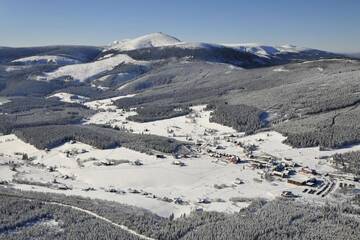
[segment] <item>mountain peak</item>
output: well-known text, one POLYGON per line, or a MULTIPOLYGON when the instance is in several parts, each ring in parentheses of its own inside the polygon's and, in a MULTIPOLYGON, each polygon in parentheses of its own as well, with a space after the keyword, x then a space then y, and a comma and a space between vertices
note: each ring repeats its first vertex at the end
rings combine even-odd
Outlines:
POLYGON ((127 39, 119 41, 114 42, 110 48, 110 49, 114 49, 123 51, 130 50, 145 48, 153 47, 157 47, 171 45, 181 42, 180 40, 174 37, 161 32, 153 32, 155 33, 151 33, 132 39, 127 39))

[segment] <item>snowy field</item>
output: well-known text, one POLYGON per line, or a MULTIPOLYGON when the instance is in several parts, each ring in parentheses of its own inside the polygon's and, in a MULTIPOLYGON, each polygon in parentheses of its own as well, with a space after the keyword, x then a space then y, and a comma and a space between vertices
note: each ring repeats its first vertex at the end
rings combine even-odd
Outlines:
POLYGON ((33 64, 46 64, 50 63, 63 65, 72 64, 76 64, 80 63, 80 61, 70 58, 61 56, 51 55, 44 55, 42 56, 34 56, 26 57, 18 59, 11 61, 14 63, 33 64))
POLYGON ((44 80, 49 81, 60 77, 69 76, 74 80, 82 82, 89 78, 101 73, 112 70, 117 66, 121 64, 126 64, 128 63, 146 66, 150 63, 142 61, 137 61, 133 59, 127 55, 121 54, 116 55, 116 56, 103 59, 89 63, 85 63, 69 65, 64 66, 59 68, 52 72, 46 74, 46 76, 39 76, 37 80, 44 80))
POLYGON ((0 97, 0 105, 2 105, 8 102, 10 101, 8 99, 4 97, 0 97))
POLYGON ((68 93, 60 92, 61 93, 56 93, 47 97, 48 98, 55 97, 60 99, 60 101, 71 103, 82 103, 89 99, 88 98, 80 95, 76 95, 68 93))
MULTIPOLYGON (((327 173, 337 172, 325 157, 336 153, 355 150, 360 150, 360 145, 335 151, 321 151, 317 148, 296 149, 282 143, 285 137, 276 132, 263 132, 248 137, 228 127, 209 122, 210 112, 204 110, 205 106, 194 106, 190 115, 146 123, 138 123, 126 120, 127 116, 137 114, 133 111, 125 111, 114 106, 112 101, 132 95, 84 103, 89 107, 100 111, 89 119, 87 123, 107 124, 125 128, 137 133, 161 135, 196 144, 197 154, 191 157, 178 159, 171 155, 161 157, 137 152, 123 147, 101 150, 79 142, 69 142, 48 151, 40 150, 20 140, 14 135, 0 136, 0 181, 6 181, 21 189, 54 192, 110 200, 146 208, 162 216, 168 216, 173 212, 177 217, 184 213, 200 209, 211 211, 234 212, 248 205, 253 198, 273 199, 280 196, 283 191, 290 191, 298 196, 300 201, 319 202, 331 201, 332 197, 331 193, 322 198, 320 195, 303 193, 305 187, 288 183, 284 178, 276 177, 271 181, 264 179, 264 170, 254 168, 243 146, 253 144, 258 147, 253 153, 255 159, 270 156, 280 159, 287 158, 300 165, 317 171, 324 182, 334 183, 333 192, 338 187, 338 180, 322 177, 327 173), (214 157, 213 153, 236 155, 242 160, 236 164, 229 162, 225 157, 214 157)), ((307 179, 308 175, 297 173, 294 179, 307 179)))

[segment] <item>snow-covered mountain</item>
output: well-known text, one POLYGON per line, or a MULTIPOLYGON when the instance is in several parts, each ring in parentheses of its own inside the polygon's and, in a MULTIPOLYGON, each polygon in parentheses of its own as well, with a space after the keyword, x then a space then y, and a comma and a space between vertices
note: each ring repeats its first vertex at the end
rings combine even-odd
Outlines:
POLYGON ((199 61, 205 61, 231 64, 240 67, 250 68, 283 64, 294 62, 343 57, 342 55, 320 50, 289 45, 289 44, 277 46, 264 45, 251 43, 231 44, 221 44, 201 42, 186 42, 172 36, 162 33, 152 33, 132 39, 118 41, 103 50, 98 59, 119 54, 127 54, 133 59, 146 61, 153 60, 158 60, 188 58, 199 61))
MULTIPOLYGON (((231 67, 250 68, 264 67, 304 61, 344 57, 337 54, 314 49, 297 47, 290 45, 274 46, 255 44, 221 44, 201 42, 187 42, 166 34, 160 32, 149 34, 132 39, 117 41, 107 47, 71 46, 56 46, 25 48, 0 48, 0 72, 2 63, 6 74, 23 74, 27 80, 36 80, 39 85, 39 79, 43 83, 55 84, 64 81, 68 84, 90 84, 99 88, 108 87, 117 88, 125 82, 131 81, 170 63, 195 62, 205 62, 227 64, 231 67)), ((21 91, 26 92, 27 88, 23 87, 21 91)), ((47 89, 48 85, 40 90, 47 89)))
POLYGON ((82 62, 88 62, 94 60, 97 55, 102 51, 103 47, 87 46, 76 46, 68 45, 58 46, 53 46, 28 47, 0 47, 0 64, 4 64, 9 63, 15 60, 21 59, 23 58, 32 57, 32 59, 47 58, 47 56, 56 56, 69 58, 75 60, 82 62))
POLYGON ((159 32, 155 33, 152 33, 145 35, 132 39, 127 39, 118 41, 114 41, 112 45, 106 50, 112 50, 112 49, 120 51, 125 51, 139 49, 143 48, 158 47, 176 44, 180 42, 180 40, 176 38, 166 34, 159 32))
POLYGON ((321 52, 328 54, 328 52, 318 50, 309 48, 300 47, 288 44, 277 46, 264 45, 260 44, 252 43, 243 43, 229 44, 225 43, 219 44, 200 42, 188 42, 182 41, 175 37, 159 32, 157 33, 152 33, 132 39, 128 39, 116 41, 109 47, 104 49, 104 52, 113 51, 130 51, 142 49, 147 48, 166 48, 193 49, 225 48, 229 48, 245 53, 249 53, 262 57, 269 58, 278 55, 295 54, 299 54, 305 52, 316 52, 317 56, 321 52))

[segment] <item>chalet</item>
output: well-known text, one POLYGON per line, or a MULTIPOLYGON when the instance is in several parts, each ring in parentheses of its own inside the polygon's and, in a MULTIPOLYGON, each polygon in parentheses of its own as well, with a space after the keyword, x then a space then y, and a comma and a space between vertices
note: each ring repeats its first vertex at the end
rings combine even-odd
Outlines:
POLYGON ((299 165, 297 163, 293 162, 289 161, 291 162, 284 162, 284 165, 287 167, 299 167, 299 165))
POLYGON ((316 170, 312 169, 311 169, 308 167, 304 167, 302 168, 301 168, 300 172, 306 174, 308 174, 317 175, 317 174, 316 170))
POLYGON ((158 197, 154 194, 150 193, 145 197, 155 199, 158 197))
POLYGON ((66 174, 64 175, 62 175, 61 178, 66 180, 71 179, 69 180, 74 180, 74 177, 70 176, 66 174))
POLYGON ((253 160, 252 161, 251 166, 255 168, 261 169, 266 167, 268 164, 268 162, 260 160, 255 159, 253 160))
POLYGON ((208 152, 206 153, 214 153, 214 151, 210 149, 205 150, 208 152))
POLYGON ((137 166, 142 166, 143 165, 142 161, 138 160, 136 160, 135 162, 134 160, 134 165, 137 166))
POLYGON ((199 208, 195 208, 195 211, 198 212, 203 212, 204 211, 203 208, 197 207, 199 208))
POLYGON ((9 182, 5 180, 0 180, 0 185, 5 185, 9 184, 9 182))
POLYGON ((236 156, 237 155, 234 155, 227 157, 228 162, 235 164, 241 163, 239 162, 241 161, 240 157, 236 156))
POLYGON ((291 184, 298 185, 296 186, 301 186, 305 185, 307 181, 302 179, 288 179, 287 182, 291 184))
POLYGON ((171 203, 172 201, 173 203, 173 200, 165 196, 166 197, 161 198, 162 201, 171 203))
POLYGON ((136 189, 130 188, 128 190, 129 193, 138 194, 140 193, 140 191, 136 189))
POLYGON ((108 160, 104 160, 100 161, 100 164, 99 165, 107 166, 111 166, 115 165, 114 161, 108 160))
POLYGON ((141 193, 141 195, 146 196, 148 196, 150 193, 142 190, 141 193))
POLYGON ((252 162, 251 165, 252 167, 258 169, 262 169, 266 167, 267 166, 261 163, 256 162, 252 162))
POLYGON ((212 202, 207 198, 199 198, 198 201, 198 203, 205 204, 209 204, 212 202))
POLYGON ((105 190, 107 192, 119 194, 125 194, 126 192, 122 190, 117 189, 113 187, 111 187, 105 190))
POLYGON ((52 166, 48 166, 50 167, 47 167, 48 172, 55 172, 56 171, 56 167, 52 166))
POLYGON ((282 178, 287 178, 288 176, 288 172, 286 171, 272 171, 272 175, 274 176, 278 176, 282 178))
POLYGON ((271 156, 260 156, 259 159, 267 162, 274 160, 276 160, 271 156))
POLYGON ((239 185, 244 184, 244 181, 239 178, 236 178, 234 182, 234 184, 239 185))
POLYGON ((180 205, 184 205, 189 203, 185 201, 182 199, 182 198, 178 197, 174 199, 174 203, 180 205))
POLYGON ((64 184, 58 184, 60 185, 56 185, 55 188, 59 190, 72 190, 72 188, 64 184))
POLYGON ((273 171, 282 172, 286 169, 285 168, 284 164, 276 164, 276 162, 274 168, 273 166, 273 171))
POLYGON ((167 158, 165 156, 161 154, 157 154, 156 157, 157 158, 162 159, 167 158))
POLYGON ((201 140, 197 140, 196 143, 197 146, 201 146, 203 143, 203 141, 201 140))
POLYGON ((182 167, 187 165, 183 162, 176 160, 171 163, 174 165, 181 166, 182 167))

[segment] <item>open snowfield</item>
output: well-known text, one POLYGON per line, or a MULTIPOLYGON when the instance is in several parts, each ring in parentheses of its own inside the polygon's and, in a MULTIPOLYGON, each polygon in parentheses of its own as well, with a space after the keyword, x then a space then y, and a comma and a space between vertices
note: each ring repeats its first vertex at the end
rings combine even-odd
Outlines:
POLYGON ((88 98, 83 96, 71 94, 69 93, 59 92, 61 93, 58 93, 48 96, 48 98, 55 97, 59 98, 60 100, 61 101, 71 103, 81 103, 85 102, 88 98))
POLYGON ((148 62, 141 61, 137 61, 133 59, 127 55, 122 54, 118 54, 118 55, 93 62, 89 63, 75 64, 61 67, 54 71, 46 74, 45 78, 40 76, 39 80, 45 80, 49 81, 57 78, 65 76, 69 76, 73 79, 82 82, 89 78, 101 73, 112 70, 117 66, 121 64, 131 63, 132 64, 144 65, 144 66, 148 64, 148 62))
POLYGON ((27 65, 23 65, 21 66, 7 66, 5 69, 6 72, 11 72, 23 70, 32 67, 27 65))
POLYGON ((51 55, 45 55, 41 56, 32 56, 18 59, 11 61, 15 63, 32 64, 46 64, 50 63, 57 64, 65 65, 70 64, 76 64, 80 63, 80 61, 70 58, 61 56, 51 55))
MULTIPOLYGON (((174 155, 167 155, 163 158, 134 151, 123 147, 101 150, 79 142, 69 142, 48 151, 40 150, 20 140, 14 135, 0 136, 0 151, 3 155, 0 164, 0 175, 2 180, 13 181, 14 186, 21 189, 54 192, 110 200, 146 208, 162 216, 168 216, 173 213, 177 216, 200 208, 209 211, 235 212, 249 204, 252 198, 259 198, 273 199, 280 196, 283 191, 290 191, 299 196, 299 200, 317 202, 331 201, 333 195, 329 194, 324 197, 314 194, 302 193, 306 186, 299 186, 288 183, 284 178, 276 177, 271 182, 263 178, 264 170, 253 167, 243 148, 234 142, 240 142, 245 145, 254 144, 258 147, 253 153, 255 157, 272 156, 280 159, 288 158, 304 167, 315 169, 321 174, 337 172, 327 160, 321 158, 337 153, 355 150, 360 150, 360 145, 349 148, 331 151, 321 151, 317 148, 296 149, 282 143, 285 137, 276 132, 263 132, 250 136, 244 136, 233 129, 216 123, 209 122, 210 112, 204 110, 205 106, 195 106, 189 115, 163 120, 145 123, 138 123, 126 120, 127 116, 137 114, 133 111, 127 112, 114 106, 112 101, 133 95, 114 98, 84 103, 92 109, 102 110, 89 119, 87 123, 108 124, 129 129, 137 133, 147 133, 173 137, 179 140, 192 142, 198 144, 197 155, 187 158, 176 159, 174 155), (208 150, 219 153, 235 155, 243 160, 237 164, 231 163, 224 158, 211 156, 208 150), (10 159, 18 164, 14 171, 8 163, 10 159), (181 161, 185 166, 174 165, 174 161, 181 161), (25 152, 30 160, 22 160, 25 152), (143 164, 135 165, 136 160, 143 164)), ((339 183, 329 178, 319 177, 326 182, 334 182, 334 190, 339 183)), ((309 178, 306 174, 299 174, 295 178, 309 178)))
POLYGON ((0 97, 0 105, 2 105, 8 102, 10 101, 8 99, 4 97, 0 97))

